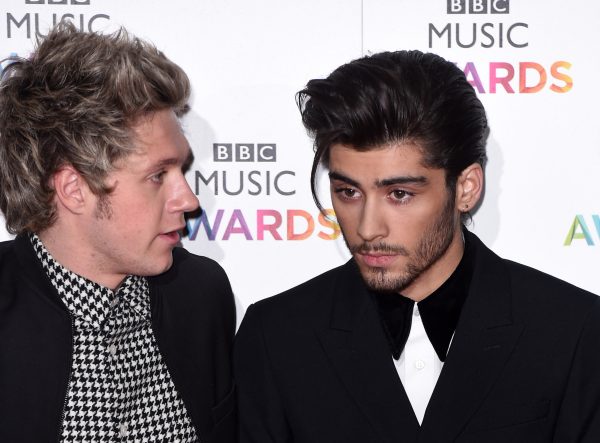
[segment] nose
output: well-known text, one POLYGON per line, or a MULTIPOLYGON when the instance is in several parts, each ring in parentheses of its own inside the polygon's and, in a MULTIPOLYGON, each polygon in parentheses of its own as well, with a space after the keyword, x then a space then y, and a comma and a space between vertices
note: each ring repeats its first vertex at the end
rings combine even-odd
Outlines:
POLYGON ((171 197, 168 201, 167 208, 170 212, 178 212, 182 213, 194 211, 199 207, 199 201, 197 197, 194 193, 182 173, 172 191, 171 197))
POLYGON ((358 228, 358 234, 362 239, 363 241, 368 242, 387 237, 388 231, 384 215, 374 200, 367 200, 363 206, 360 214, 360 218, 358 228))

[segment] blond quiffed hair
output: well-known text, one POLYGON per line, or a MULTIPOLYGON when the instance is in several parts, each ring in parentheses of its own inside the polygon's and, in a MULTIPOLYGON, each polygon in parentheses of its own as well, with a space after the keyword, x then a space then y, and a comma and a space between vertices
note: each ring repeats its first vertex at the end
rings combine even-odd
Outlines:
POLYGON ((50 178, 63 165, 70 164, 81 173, 94 193, 102 197, 110 192, 105 183, 106 176, 114 167, 115 162, 129 155, 134 149, 131 127, 139 117, 163 109, 173 109, 179 117, 189 110, 190 81, 183 70, 164 56, 154 45, 132 36, 124 29, 108 35, 80 32, 69 22, 59 24, 37 43, 31 57, 11 59, 0 80, 0 209, 5 216, 7 230, 13 234, 41 231, 55 223, 54 191, 50 185, 50 178))

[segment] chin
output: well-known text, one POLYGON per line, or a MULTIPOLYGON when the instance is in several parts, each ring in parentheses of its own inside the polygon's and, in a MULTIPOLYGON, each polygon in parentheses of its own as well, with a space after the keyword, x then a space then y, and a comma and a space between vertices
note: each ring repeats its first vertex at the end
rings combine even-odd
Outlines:
POLYGON ((160 272, 156 275, 161 274, 167 271, 171 268, 173 264, 173 260, 172 253, 170 253, 168 257, 169 258, 165 260, 161 270, 160 271, 160 272))
POLYGON ((139 274, 147 277, 156 276, 168 271, 172 267, 173 263, 173 258, 171 253, 168 257, 161 257, 154 260, 146 266, 142 273, 139 274))
POLYGON ((371 290, 382 292, 399 292, 405 289, 412 284, 416 277, 413 273, 398 271, 393 271, 387 268, 374 268, 370 267, 365 270, 361 270, 361 275, 367 287, 371 290))

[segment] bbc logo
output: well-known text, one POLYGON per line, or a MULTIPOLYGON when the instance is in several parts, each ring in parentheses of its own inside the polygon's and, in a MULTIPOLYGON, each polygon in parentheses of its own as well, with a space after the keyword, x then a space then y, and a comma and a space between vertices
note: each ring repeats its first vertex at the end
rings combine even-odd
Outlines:
POLYGON ((508 14, 509 12, 510 0, 447 0, 447 14, 508 14))
POLYGON ((272 143, 260 143, 256 144, 242 143, 230 144, 232 143, 213 143, 213 158, 215 162, 276 162, 276 144, 272 143))

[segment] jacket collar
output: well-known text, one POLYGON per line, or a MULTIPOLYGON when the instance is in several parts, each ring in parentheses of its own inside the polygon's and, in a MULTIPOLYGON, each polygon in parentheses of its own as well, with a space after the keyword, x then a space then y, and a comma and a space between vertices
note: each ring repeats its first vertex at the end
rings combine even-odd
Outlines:
POLYGON ((512 295, 510 285, 510 277, 503 261, 483 244, 474 234, 468 233, 475 246, 475 265, 473 278, 469 293, 461 314, 455 335, 445 364, 427 409, 423 422, 423 441, 436 441, 442 434, 445 439, 453 440, 462 431, 498 378, 521 335, 524 326, 513 322, 512 295))
POLYGON ((15 257, 19 264, 19 278, 32 290, 52 303, 58 308, 67 314, 67 310, 44 270, 41 262, 37 256, 26 232, 17 236, 14 240, 14 245, 15 257))
POLYGON ((366 416, 378 435, 378 441, 391 443, 397 441, 414 441, 419 430, 419 425, 404 389, 397 374, 375 305, 361 277, 355 262, 351 260, 342 267, 333 286, 334 298, 330 324, 329 328, 319 332, 319 338, 334 368, 358 406, 366 416))
POLYGON ((451 441, 460 433, 492 387, 519 338, 523 328, 512 321, 512 298, 507 271, 502 260, 484 245, 473 233, 465 232, 473 246, 475 265, 471 284, 445 364, 428 406, 420 429, 392 361, 386 339, 374 305, 355 264, 352 260, 342 267, 335 285, 330 328, 321 332, 320 338, 339 376, 384 442, 409 440, 418 433, 421 443, 444 440, 451 441))

